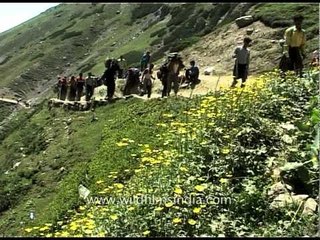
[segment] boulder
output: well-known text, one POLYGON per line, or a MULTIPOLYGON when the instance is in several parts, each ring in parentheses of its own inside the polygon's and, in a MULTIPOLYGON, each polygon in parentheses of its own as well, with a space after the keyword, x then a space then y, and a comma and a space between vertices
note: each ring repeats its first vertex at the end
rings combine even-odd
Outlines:
POLYGON ((296 204, 299 205, 304 202, 309 197, 306 194, 296 195, 288 193, 282 193, 284 194, 280 194, 276 197, 275 198, 271 204, 270 207, 274 209, 277 208, 281 208, 292 204, 296 204))
POLYGON ((247 16, 240 17, 235 20, 236 23, 239 28, 242 28, 247 26, 253 23, 254 21, 253 17, 251 15, 247 15, 247 16))

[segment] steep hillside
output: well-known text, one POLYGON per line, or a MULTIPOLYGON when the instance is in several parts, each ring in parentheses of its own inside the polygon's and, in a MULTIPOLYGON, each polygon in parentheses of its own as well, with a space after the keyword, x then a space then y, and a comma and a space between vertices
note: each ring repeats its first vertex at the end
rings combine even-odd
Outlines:
POLYGON ((239 4, 131 4, 102 4, 61 4, 43 13, 27 22, 0 35, 0 48, 1 56, 0 70, 3 76, 0 82, 0 93, 4 94, 9 97, 18 96, 28 99, 46 93, 55 82, 57 75, 62 74, 68 75, 91 71, 98 75, 102 74, 104 67, 103 62, 106 57, 118 57, 122 54, 127 58, 129 65, 137 65, 142 54, 147 49, 151 50, 154 62, 163 58, 165 53, 169 51, 181 51, 190 45, 201 65, 216 65, 216 61, 222 59, 217 66, 218 69, 230 68, 229 54, 245 32, 245 29, 238 29, 233 23, 236 18, 248 14, 252 14, 257 22, 252 26, 257 31, 251 36, 255 39, 252 67, 257 72, 262 71, 277 64, 276 56, 279 52, 276 41, 281 38, 284 28, 291 25, 291 16, 298 11, 306 16, 306 24, 309 40, 314 39, 308 46, 309 53, 316 46, 316 42, 318 18, 316 5, 308 4, 239 4), (226 54, 219 57, 222 52, 226 54), (270 15, 271 10, 275 15, 270 15))

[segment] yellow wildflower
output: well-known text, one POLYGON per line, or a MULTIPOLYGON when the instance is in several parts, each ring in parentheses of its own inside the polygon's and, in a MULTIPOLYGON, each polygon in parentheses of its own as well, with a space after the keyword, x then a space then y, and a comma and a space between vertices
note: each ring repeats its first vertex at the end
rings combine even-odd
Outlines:
POLYGON ((114 214, 115 215, 111 215, 110 218, 113 220, 117 220, 118 218, 118 216, 114 214))
POLYGON ((40 227, 39 231, 44 231, 49 230, 49 227, 47 226, 45 226, 41 228, 40 227))
POLYGON ((195 225, 196 223, 197 222, 193 219, 189 219, 188 222, 190 225, 195 225))
POLYGON ((127 146, 130 144, 122 142, 119 142, 115 144, 119 147, 127 146))
POLYGON ((223 154, 228 154, 230 151, 231 150, 227 148, 223 148, 222 151, 223 154))
POLYGON ((204 191, 206 188, 206 186, 202 185, 198 185, 194 187, 196 188, 195 189, 200 192, 204 191))
POLYGON ((155 211, 160 211, 164 209, 163 207, 159 207, 155 208, 155 211))
POLYGON ((173 203, 171 202, 169 202, 164 205, 169 208, 173 206, 173 203))
POLYGON ((149 232, 151 231, 147 230, 143 232, 143 235, 146 236, 147 235, 151 233, 149 232))
POLYGON ((183 192, 181 188, 178 187, 173 191, 177 194, 182 194, 183 192))
POLYGON ((114 184, 118 189, 122 189, 124 186, 124 185, 120 183, 116 183, 114 184))
POLYGON ((181 223, 182 221, 182 219, 180 218, 175 218, 171 221, 176 224, 178 223, 181 223))
POLYGON ((31 228, 26 228, 25 231, 29 233, 34 229, 31 228))
POLYGON ((100 184, 104 182, 103 180, 100 180, 96 182, 96 184, 100 184))
POLYGON ((197 214, 199 214, 201 212, 201 208, 197 208, 197 207, 193 209, 193 212, 197 214))

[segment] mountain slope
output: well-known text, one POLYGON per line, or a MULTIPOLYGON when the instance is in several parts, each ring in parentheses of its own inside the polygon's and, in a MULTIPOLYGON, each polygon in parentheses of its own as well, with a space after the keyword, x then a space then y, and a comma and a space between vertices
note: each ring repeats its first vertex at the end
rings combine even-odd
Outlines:
MULTIPOLYGON (((37 103, 30 109, 14 109, 12 105, 1 104, 0 129, 0 233, 9 236, 28 234, 23 228, 62 221, 78 207, 81 201, 78 197, 78 185, 83 184, 98 193, 96 182, 116 172, 122 173, 116 179, 123 183, 132 179, 146 179, 132 172, 141 162, 134 156, 140 148, 136 146, 126 151, 118 151, 114 144, 120 142, 126 146, 127 137, 139 144, 148 144, 156 148, 163 143, 167 147, 180 141, 159 141, 164 130, 155 123, 160 124, 172 115, 176 120, 181 116, 190 119, 182 113, 190 103, 199 108, 200 96, 188 101, 184 98, 144 101, 133 99, 98 108, 94 111, 99 121, 93 121, 93 112, 74 112, 63 109, 47 109, 45 99, 54 95, 51 88, 59 74, 71 75, 91 71, 99 76, 103 71, 105 58, 124 55, 130 65, 136 66, 143 52, 149 48, 157 67, 168 51, 180 51, 187 66, 189 60, 196 59, 202 73, 206 66, 213 66, 216 74, 206 77, 193 93, 206 93, 207 89, 213 91, 219 75, 226 85, 231 76, 232 61, 230 56, 234 48, 246 33, 247 28, 253 28, 252 65, 252 87, 259 81, 259 74, 277 66, 277 59, 280 55, 277 40, 281 39, 285 28, 291 25, 290 16, 298 11, 307 17, 305 26, 308 31, 308 53, 317 47, 318 21, 317 5, 309 4, 167 4, 62 4, 46 11, 33 19, 0 35, 0 69, 2 76, 0 83, 0 97, 21 97, 25 100, 32 99, 37 103), (247 27, 239 29, 233 21, 244 14, 253 14, 255 22, 247 27), (30 220, 30 212, 35 212, 36 219, 30 220)), ((315 92, 310 78, 304 83, 303 92, 297 85, 298 81, 292 77, 296 91, 291 91, 288 85, 282 86, 279 82, 279 91, 269 105, 261 105, 267 115, 277 111, 289 121, 289 116, 306 123, 311 110, 302 108, 315 92), (293 98, 292 104, 284 99, 293 98), (303 100, 298 101, 301 92, 303 100), (284 108, 277 108, 279 103, 284 108)), ((280 166, 295 157, 302 162, 306 159, 284 145, 276 166, 280 166), (281 154, 288 155, 289 159, 281 154)), ((312 130, 302 124, 309 131, 298 134, 303 143, 300 150, 308 154, 307 145, 312 142, 312 130)), ((262 190, 266 185, 261 184, 257 198, 266 207, 268 202, 262 190)), ((242 123, 247 121, 248 114, 237 113, 239 123, 236 127, 242 130, 242 123)), ((269 219, 273 224, 263 230, 267 236, 277 228, 277 224, 269 219)), ((285 218, 284 229, 290 214, 277 212, 277 221, 285 218)), ((242 211, 257 207, 264 213, 254 202, 249 201, 242 211)), ((212 120, 222 124, 228 120, 228 116, 218 117, 212 120)), ((305 230, 314 233, 312 217, 309 231, 299 227, 299 234, 305 230)), ((250 134, 261 130, 249 126, 250 134)), ((279 81, 278 76, 271 75, 267 79, 279 81)), ((219 111, 228 112, 227 102, 219 111)), ((154 228, 152 234, 160 234, 161 230, 154 228)), ((300 219, 293 223, 299 226, 304 220, 300 219)), ((272 131, 266 127, 265 132, 269 137, 272 131)), ((245 110, 247 105, 239 104, 239 108, 245 110)), ((205 150, 207 160, 213 157, 205 150)), ((181 95, 189 97, 189 89, 181 95)), ((161 86, 157 80, 155 92, 161 86)), ((255 166, 257 160, 247 162, 255 166)), ((266 179, 259 172, 258 179, 266 179)), ((251 187, 251 181, 242 186, 251 187)), ((243 192, 243 198, 252 198, 243 192)), ((247 220, 237 216, 244 224, 247 220)), ((224 219, 226 227, 231 221, 224 219)), ((249 95, 248 105, 254 96, 249 95)), ((232 166, 223 161, 222 166, 232 166)), ((226 98, 217 100, 222 104, 226 98)), ((239 159, 243 153, 238 149, 239 159)), ((265 159, 260 160, 264 168, 265 159)), ((175 179, 169 179, 165 180, 172 183, 175 179)), ((294 233, 285 228, 284 232, 294 233)), ((268 186, 273 183, 265 181, 268 186)), ((313 191, 311 197, 317 194, 313 191)))

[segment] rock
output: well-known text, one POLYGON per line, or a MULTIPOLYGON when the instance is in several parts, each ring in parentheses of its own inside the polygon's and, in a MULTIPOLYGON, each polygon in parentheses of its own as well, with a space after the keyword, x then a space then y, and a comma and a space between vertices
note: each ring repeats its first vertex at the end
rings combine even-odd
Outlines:
POLYGON ((254 31, 254 29, 253 28, 249 28, 247 30, 246 29, 247 35, 251 35, 254 31))
POLYGON ((119 9, 116 13, 116 14, 120 14, 121 12, 119 9))
POLYGON ((86 188, 86 187, 81 184, 80 184, 78 188, 78 191, 80 198, 86 199, 89 195, 90 194, 90 190, 86 188))
POLYGON ((214 68, 212 67, 207 67, 206 69, 205 67, 204 74, 205 75, 212 75, 214 71, 214 68))
POLYGON ((245 27, 253 23, 254 21, 253 17, 250 15, 246 16, 245 16, 237 18, 235 21, 238 27, 241 28, 245 27))
POLYGON ((289 190, 290 191, 292 191, 292 187, 290 185, 281 183, 282 182, 277 182, 279 183, 276 183, 271 186, 269 192, 268 190, 268 195, 270 196, 274 195, 273 196, 285 193, 289 190))
POLYGON ((22 162, 18 162, 13 165, 13 169, 17 168, 21 163, 22 162))
POLYGON ((304 208, 302 214, 307 214, 307 215, 311 214, 315 214, 316 212, 317 206, 317 202, 312 198, 308 198, 304 205, 304 208))
POLYGON ((284 207, 288 205, 295 204, 300 204, 305 201, 304 200, 308 198, 308 195, 303 194, 299 195, 292 195, 289 193, 283 193, 279 195, 273 200, 273 201, 270 206, 272 208, 280 208, 284 207))
POLYGON ((66 60, 68 58, 65 56, 61 59, 66 60))
POLYGON ((277 43, 277 40, 271 40, 271 43, 277 43))

